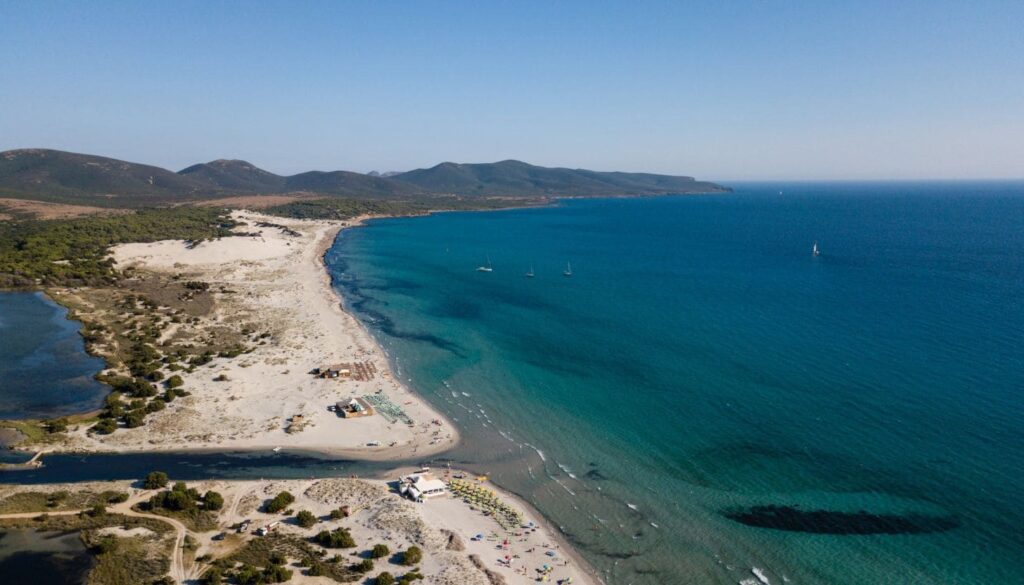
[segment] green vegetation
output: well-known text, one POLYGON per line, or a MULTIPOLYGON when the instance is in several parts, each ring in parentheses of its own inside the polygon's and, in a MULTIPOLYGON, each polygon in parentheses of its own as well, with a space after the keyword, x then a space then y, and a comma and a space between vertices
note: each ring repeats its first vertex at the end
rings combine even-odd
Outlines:
POLYGON ((419 215, 438 210, 481 210, 546 204, 546 199, 537 198, 501 199, 424 196, 412 198, 394 199, 373 199, 329 198, 301 200, 268 208, 265 212, 274 215, 304 219, 322 219, 345 220, 364 215, 381 215, 396 216, 419 215))
POLYGON ((421 580, 425 578, 421 573, 414 571, 410 571, 400 577, 397 581, 398 585, 408 585, 412 583, 417 580, 421 580))
POLYGON ((100 157, 52 150, 26 149, 4 152, 0 162, 0 193, 37 200, 131 207, 160 204, 238 194, 303 192, 372 200, 429 197, 451 194, 476 198, 488 197, 587 196, 640 195, 726 191, 721 186, 687 177, 639 173, 601 172, 578 169, 541 167, 514 160, 480 164, 460 164, 448 162, 387 177, 343 171, 311 171, 289 176, 281 176, 254 167, 245 161, 221 160, 193 165, 177 173, 161 168, 100 157))
POLYGON ((272 564, 264 568, 257 567, 252 565, 244 565, 228 573, 228 576, 236 583, 240 585, 258 585, 274 583, 283 583, 288 581, 292 578, 293 572, 280 565, 272 564))
POLYGON ((111 504, 125 501, 128 497, 127 493, 107 490, 101 492, 83 491, 70 492, 62 490, 48 493, 42 492, 21 492, 10 495, 0 501, 0 514, 53 511, 83 509, 99 505, 111 504))
POLYGON ((199 240, 233 235, 229 230, 235 223, 219 209, 192 207, 177 207, 165 209, 143 210, 124 215, 63 220, 18 221, 0 222, 0 288, 11 288, 58 285, 97 285, 115 283, 117 275, 112 262, 107 256, 109 247, 120 243, 133 242, 149 242, 165 239, 199 240))
MULTIPOLYGON (((89 585, 120 585, 128 583, 152 584, 156 582, 170 570, 171 541, 165 538, 173 529, 164 522, 150 518, 140 518, 109 513, 102 515, 41 515, 34 518, 0 519, 0 528, 23 528, 51 532, 73 532, 80 531, 82 540, 95 554, 94 564, 88 579, 89 585), (142 537, 120 538, 99 535, 98 529, 115 526, 130 530, 141 526, 162 538, 142 537)), ((72 501, 80 496, 73 492, 67 500, 72 501)))
POLYGON ((422 560, 422 550, 418 547, 414 546, 410 546, 407 550, 402 553, 402 564, 408 566, 414 566, 419 564, 422 560))
POLYGON ((389 547, 385 544, 377 544, 370 550, 370 558, 377 559, 387 557, 390 553, 389 547))
POLYGON ((383 572, 376 577, 375 585, 394 585, 396 582, 394 576, 389 572, 383 572))
POLYGON ((204 506, 206 510, 215 511, 223 508, 224 501, 223 496, 219 493, 211 490, 204 493, 203 500, 204 506))
POLYGON ((265 503, 265 510, 270 513, 276 513, 281 512, 286 509, 289 505, 295 501, 295 499, 293 495, 286 491, 282 491, 273 498, 265 503))
POLYGON ((153 471, 148 474, 143 481, 143 487, 148 490, 165 488, 168 485, 169 479, 168 475, 164 472, 158 471, 153 471))
POLYGON ((307 510, 300 510, 296 516, 296 521, 298 525, 304 528, 310 528, 317 523, 317 518, 313 513, 307 510))
POLYGON ((148 543, 144 537, 118 538, 111 536, 99 536, 93 531, 84 531, 81 538, 94 553, 94 566, 89 575, 89 583, 114 585, 128 583, 157 583, 170 569, 169 547, 165 544, 148 543), (159 549, 159 554, 153 555, 153 548, 159 549))
POLYGON ((316 543, 326 548, 354 548, 356 544, 348 529, 344 528, 338 528, 331 531, 323 530, 314 537, 316 543))
POLYGON ((240 564, 263 568, 272 566, 283 559, 295 559, 300 567, 308 567, 307 573, 317 576, 324 576, 338 582, 351 582, 357 580, 359 574, 353 572, 346 566, 338 562, 322 561, 323 551, 315 547, 307 541, 296 536, 275 533, 264 537, 249 540, 239 550, 227 557, 214 562, 214 567, 218 567, 223 578, 230 577, 233 568, 240 564))
POLYGON ((373 560, 369 559, 364 559, 358 563, 353 564, 350 568, 352 571, 365 574, 373 570, 374 566, 373 560))
POLYGON ((171 489, 159 492, 151 497, 148 502, 138 507, 154 513, 175 518, 181 521, 193 531, 202 532, 216 528, 216 515, 211 511, 219 509, 223 506, 223 498, 218 492, 208 491, 205 496, 200 496, 199 492, 193 488, 188 488, 184 482, 176 482, 171 489), (208 503, 206 499, 208 495, 211 499, 208 503))

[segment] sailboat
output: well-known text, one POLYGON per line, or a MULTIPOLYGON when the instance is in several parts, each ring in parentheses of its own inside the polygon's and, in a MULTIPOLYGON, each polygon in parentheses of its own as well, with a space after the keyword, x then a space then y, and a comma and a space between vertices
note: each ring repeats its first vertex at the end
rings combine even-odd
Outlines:
POLYGON ((571 263, 567 262, 567 267, 565 271, 564 270, 563 275, 567 277, 571 277, 572 275, 571 263))
POLYGON ((817 242, 815 241, 812 248, 812 255, 815 256, 820 256, 820 251, 817 242))
POLYGON ((485 265, 480 266, 475 269, 479 272, 492 272, 493 270, 489 256, 487 256, 487 261, 485 265))
POLYGON ((529 271, 525 274, 525 277, 530 278, 534 278, 535 276, 533 266, 531 263, 529 271))

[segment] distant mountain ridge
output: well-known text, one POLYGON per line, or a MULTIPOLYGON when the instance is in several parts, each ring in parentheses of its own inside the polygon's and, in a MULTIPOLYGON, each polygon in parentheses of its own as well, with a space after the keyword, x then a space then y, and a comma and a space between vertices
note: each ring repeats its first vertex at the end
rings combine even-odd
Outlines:
POLYGON ((176 172, 152 166, 91 155, 44 149, 21 149, 0 152, 0 195, 30 199, 78 202, 119 206, 156 205, 244 194, 274 194, 300 192, 342 197, 392 199, 429 195, 456 195, 465 197, 618 196, 726 192, 728 188, 689 177, 638 173, 604 172, 575 169, 541 167, 514 160, 477 164, 442 163, 430 168, 399 173, 365 174, 347 171, 311 171, 289 176, 273 174, 245 161, 224 159, 193 165, 176 172))
POLYGON ((391 178, 416 185, 427 191, 467 195, 510 196, 521 194, 559 196, 606 196, 672 194, 725 191, 726 189, 713 183, 696 181, 693 177, 639 173, 603 172, 578 169, 541 167, 515 160, 506 160, 495 163, 475 164, 442 163, 428 169, 419 169, 395 175, 391 178))

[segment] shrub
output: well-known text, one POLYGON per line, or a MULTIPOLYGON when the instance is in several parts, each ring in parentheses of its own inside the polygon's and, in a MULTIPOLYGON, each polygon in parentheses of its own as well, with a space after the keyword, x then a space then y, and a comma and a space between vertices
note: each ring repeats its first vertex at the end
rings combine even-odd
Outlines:
POLYGON ((207 510, 214 511, 219 510, 223 507, 224 501, 223 496, 217 492, 210 490, 203 497, 204 508, 207 510))
POLYGON ((396 582, 394 577, 391 573, 387 572, 382 572, 376 579, 376 585, 394 585, 396 582))
POLYGON ((180 375, 172 375, 167 379, 166 383, 167 387, 171 389, 176 388, 183 386, 184 382, 180 375))
POLYGON ((357 545, 348 530, 344 528, 339 528, 332 531, 322 531, 316 535, 315 540, 317 543, 326 548, 352 548, 357 545))
POLYGON ((263 579, 262 573, 258 568, 251 565, 244 565, 235 572, 235 579, 239 585, 257 585, 261 583, 263 579))
POLYGON ((408 566, 413 566, 419 564, 422 560, 422 551, 419 547, 411 546, 402 554, 402 564, 408 566))
POLYGON ((263 577, 265 583, 283 583, 289 581, 293 575, 292 571, 280 565, 271 565, 265 569, 263 577))
POLYGON ((146 406, 144 410, 148 413, 154 413, 163 410, 166 406, 166 402, 158 398, 151 400, 146 406))
POLYGON ((306 528, 310 528, 316 524, 317 520, 316 516, 307 510, 301 510, 296 516, 296 520, 299 526, 306 528))
POLYGON ((112 418, 104 418, 91 428, 91 430, 100 434, 110 434, 117 430, 117 422, 112 418))
POLYGON ((391 553, 389 547, 385 544, 377 544, 371 549, 370 553, 370 557, 376 559, 382 558, 387 556, 391 553))
POLYGON ((332 510, 330 513, 330 517, 335 520, 345 518, 349 516, 348 506, 345 506, 340 508, 332 510))
POLYGON ((129 496, 127 493, 117 493, 112 495, 107 498, 108 503, 114 504, 118 503, 122 503, 128 500, 129 496))
POLYGON ((362 561, 351 566, 351 570, 361 573, 367 573, 373 570, 374 566, 373 560, 369 559, 363 559, 362 561))
POLYGON ((138 410, 133 410, 127 413, 124 417, 125 424, 127 428, 136 428, 144 425, 144 421, 146 413, 144 409, 140 409, 138 410))
POLYGON ((223 582, 223 577, 220 568, 213 566, 208 569, 203 575, 200 581, 203 585, 221 585, 223 582))
POLYGON ((325 573, 323 565, 319 563, 313 563, 306 572, 306 575, 311 576, 321 576, 325 575, 325 573))
POLYGON ((96 543, 94 547, 97 552, 102 554, 109 553, 116 551, 118 543, 117 538, 110 535, 101 537, 96 543))
POLYGON ((48 422, 47 425, 47 429, 49 433, 59 433, 67 431, 67 423, 66 419, 56 419, 48 422))
POLYGON ((266 503, 265 508, 268 513, 277 513, 286 509, 288 505, 294 502, 294 496, 287 491, 283 491, 266 503))
POLYGON ((166 487, 169 481, 169 479, 166 473, 158 471, 148 473, 142 485, 146 489, 158 489, 166 487))

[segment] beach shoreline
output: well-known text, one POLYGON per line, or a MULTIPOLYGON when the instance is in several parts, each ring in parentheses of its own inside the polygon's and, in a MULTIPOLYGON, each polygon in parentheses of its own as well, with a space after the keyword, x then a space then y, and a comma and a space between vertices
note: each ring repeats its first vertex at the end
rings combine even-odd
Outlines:
MULTIPOLYGON (((232 359, 218 358, 195 372, 178 372, 191 394, 147 418, 147 425, 136 429, 119 429, 111 435, 96 435, 80 424, 65 439, 50 446, 53 451, 71 453, 128 453, 133 452, 302 450, 327 456, 373 461, 407 460, 440 454, 458 443, 459 433, 451 422, 395 376, 385 352, 362 324, 346 310, 323 260, 341 230, 360 225, 364 217, 347 222, 287 219, 236 210, 232 216, 245 224, 249 234, 205 242, 190 248, 185 242, 165 240, 147 244, 124 244, 111 250, 118 267, 210 282, 224 292, 217 295, 214 314, 195 327, 213 332, 226 327, 264 327, 270 342, 254 347, 251 353, 232 359), (344 418, 326 408, 360 395, 382 400, 393 416, 374 415, 358 418, 344 418), (334 363, 353 364, 354 376, 323 380, 306 372, 334 363)), ((52 291, 62 301, 71 292, 52 291)))
MULTIPOLYGON (((382 219, 388 216, 361 216, 348 221, 293 220, 247 212, 235 212, 234 216, 245 223, 264 222, 314 235, 301 245, 301 262, 293 263, 285 275, 294 275, 296 269, 316 283, 304 282, 315 294, 304 294, 293 305, 316 304, 321 314, 339 316, 345 323, 345 340, 351 343, 337 360, 371 356, 377 361, 380 374, 393 386, 387 392, 401 397, 405 407, 415 406, 419 417, 429 417, 433 425, 445 431, 444 440, 431 442, 427 433, 419 433, 404 444, 388 447, 369 448, 355 444, 341 446, 322 440, 290 440, 276 430, 238 440, 183 440, 181 433, 159 424, 180 406, 170 405, 166 411, 153 415, 156 424, 150 423, 138 429, 121 429, 112 435, 100 436, 88 434, 84 425, 72 430, 68 440, 46 447, 49 453, 129 454, 134 453, 256 453, 268 451, 305 454, 319 458, 377 462, 426 460, 455 448, 460 439, 458 430, 450 420, 427 403, 424 398, 395 377, 391 359, 362 322, 346 309, 346 299, 334 286, 334 277, 327 268, 325 256, 344 230, 364 226, 370 219, 382 219)), ((149 244, 129 244, 116 247, 112 254, 120 267, 129 266, 148 271, 180 271, 192 277, 230 277, 232 262, 244 266, 243 275, 250 276, 260 262, 275 262, 276 254, 260 252, 248 255, 239 252, 238 247, 259 248, 250 237, 224 238, 201 245, 207 253, 197 257, 182 242, 162 241, 149 244)), ((541 525, 552 542, 592 583, 601 583, 598 573, 569 543, 561 531, 521 497, 498 487, 501 496, 515 502, 541 525)), ((179 399, 191 413, 204 406, 212 407, 198 390, 187 399, 179 399)), ((377 425, 359 434, 362 441, 383 440, 391 429, 377 425)), ((199 382, 204 392, 217 386, 185 377, 187 387, 199 382)), ((214 278, 214 282, 229 282, 233 288, 243 284, 239 278, 214 278)), ((280 236, 263 229, 261 240, 272 239, 280 245, 280 236)), ((227 363, 216 363, 211 370, 219 371, 232 366, 227 363)), ((275 285, 289 284, 279 273, 274 280, 275 285)), ((340 424, 367 420, 336 420, 340 424)), ((330 380, 319 380, 320 384, 338 384, 330 380)), ((33 451, 39 448, 27 445, 23 451, 33 451)), ((307 433, 298 433, 300 439, 308 439, 307 433)), ((387 476, 395 472, 382 472, 378 475, 387 476)), ((276 264, 271 271, 281 271, 276 264)))

